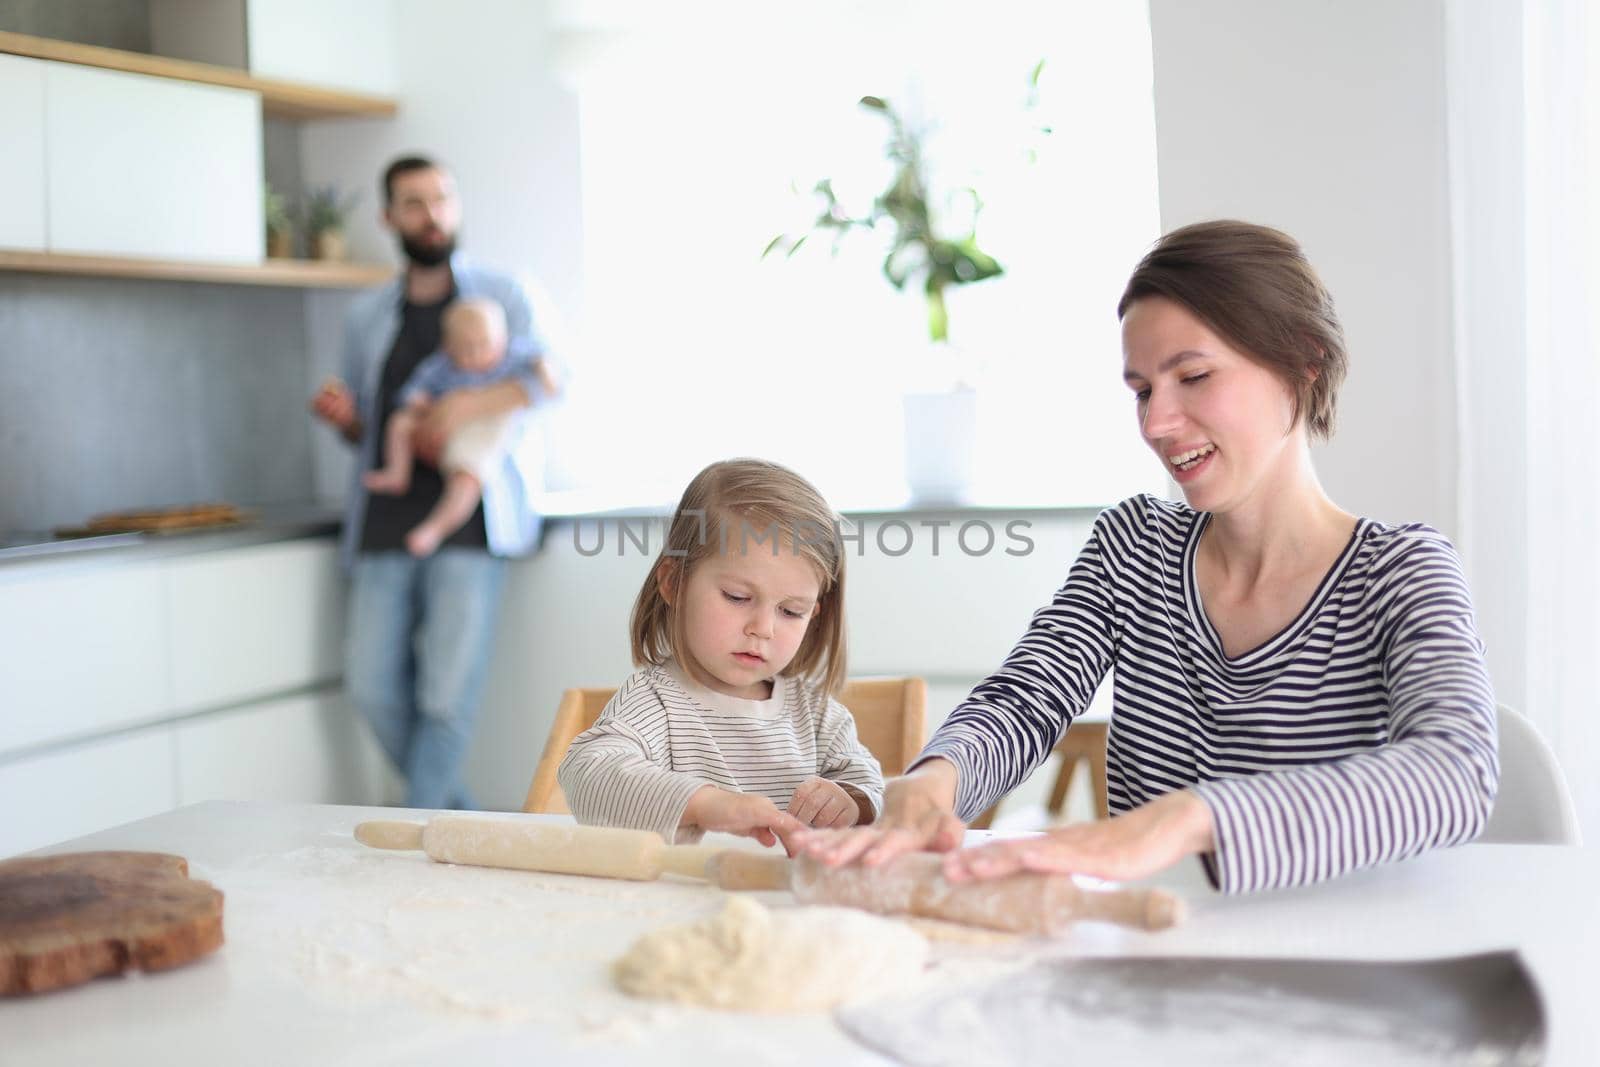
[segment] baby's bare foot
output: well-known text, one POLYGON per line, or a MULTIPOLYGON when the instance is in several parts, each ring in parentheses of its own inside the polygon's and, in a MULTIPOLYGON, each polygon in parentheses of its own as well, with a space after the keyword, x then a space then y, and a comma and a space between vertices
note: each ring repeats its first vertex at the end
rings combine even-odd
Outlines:
POLYGON ((441 535, 435 528, 425 523, 416 527, 406 535, 405 542, 408 551, 414 557, 420 559, 430 556, 438 547, 442 539, 441 535))

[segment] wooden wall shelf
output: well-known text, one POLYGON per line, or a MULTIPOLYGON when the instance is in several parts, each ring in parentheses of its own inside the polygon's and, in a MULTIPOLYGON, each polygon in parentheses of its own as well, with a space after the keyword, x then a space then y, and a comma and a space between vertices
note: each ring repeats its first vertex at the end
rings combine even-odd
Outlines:
POLYGON ((255 77, 231 68, 8 32, 0 32, 0 53, 252 91, 261 93, 264 113, 267 117, 298 120, 358 117, 389 117, 395 115, 399 106, 393 98, 255 77))
POLYGON ((0 271, 13 272, 310 288, 365 288, 385 282, 395 275, 393 268, 377 265, 289 259, 268 259, 259 264, 235 264, 0 250, 0 271))

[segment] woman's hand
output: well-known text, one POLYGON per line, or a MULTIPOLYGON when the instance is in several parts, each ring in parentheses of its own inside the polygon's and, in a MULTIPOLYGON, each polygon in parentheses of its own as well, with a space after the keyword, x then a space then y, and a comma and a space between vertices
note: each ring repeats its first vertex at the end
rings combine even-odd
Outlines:
POLYGON ((958 774, 953 764, 941 759, 932 759, 906 776, 890 780, 885 787, 883 812, 874 824, 845 830, 816 830, 803 833, 798 840, 799 849, 828 866, 835 867, 858 860, 866 866, 878 866, 902 854, 918 850, 947 851, 960 845, 966 829, 953 813, 958 774))
POLYGON ((1214 850, 1214 826, 1208 806, 1188 790, 1170 793, 1129 812, 1107 820, 1073 824, 1037 837, 999 841, 949 854, 944 861, 944 875, 951 883, 997 878, 1020 872, 1073 873, 1120 881, 1142 878, 1166 868, 1187 856, 1214 850))
POLYGON ((847 828, 857 823, 860 812, 856 799, 840 785, 825 778, 811 777, 800 784, 793 794, 787 810, 806 826, 817 828, 847 828))
POLYGON ((751 837, 768 847, 781 842, 789 855, 794 855, 796 850, 791 843, 797 834, 805 829, 805 825, 791 814, 781 811, 766 797, 729 791, 707 785, 693 794, 680 820, 680 828, 694 826, 706 831, 716 831, 751 837))

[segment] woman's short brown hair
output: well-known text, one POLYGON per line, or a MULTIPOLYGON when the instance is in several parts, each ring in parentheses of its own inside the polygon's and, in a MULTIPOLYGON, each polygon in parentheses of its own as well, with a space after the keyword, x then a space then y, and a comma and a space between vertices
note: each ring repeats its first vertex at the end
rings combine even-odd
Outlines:
POLYGON ((1215 220, 1182 227, 1162 236, 1134 269, 1116 309, 1120 320, 1134 301, 1154 294, 1178 302, 1236 348, 1277 375, 1293 393, 1295 420, 1304 419, 1311 435, 1328 439, 1334 426, 1337 393, 1347 369, 1346 341, 1330 295, 1296 241, 1277 229, 1233 220, 1215 220))
POLYGON ((682 653, 685 648, 681 595, 664 596, 661 589, 663 566, 669 570, 672 589, 681 592, 696 565, 719 553, 753 551, 790 551, 809 560, 816 570, 820 587, 818 609, 796 654, 783 673, 801 678, 832 696, 842 688, 846 674, 844 597, 845 561, 839 518, 810 483, 785 467, 760 459, 735 459, 711 464, 695 476, 685 491, 670 522, 663 548, 644 580, 629 622, 633 665, 660 664, 674 657, 692 675, 694 668, 682 653))

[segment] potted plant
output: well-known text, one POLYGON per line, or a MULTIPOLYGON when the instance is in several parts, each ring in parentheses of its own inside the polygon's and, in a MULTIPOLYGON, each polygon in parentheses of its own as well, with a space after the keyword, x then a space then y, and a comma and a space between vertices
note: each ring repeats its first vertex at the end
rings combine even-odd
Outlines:
MULTIPOLYGON (((898 291, 918 278, 926 298, 928 337, 936 345, 949 342, 948 312, 944 293, 952 286, 970 284, 1004 274, 1001 265, 976 245, 976 221, 982 205, 973 189, 962 190, 971 198, 970 224, 964 233, 948 236, 941 234, 941 220, 932 212, 922 146, 922 132, 910 127, 883 98, 866 95, 859 102, 862 107, 881 113, 890 124, 890 137, 885 151, 896 167, 890 183, 864 216, 853 217, 843 209, 828 178, 817 182, 813 192, 823 200, 823 209, 813 224, 813 232, 827 230, 840 235, 857 228, 871 230, 886 222, 894 230, 883 264, 883 274, 898 291)), ((806 234, 794 239, 783 233, 769 242, 762 257, 785 247, 791 256, 806 241, 806 234)))
MULTIPOLYGON (((978 246, 977 221, 983 202, 972 188, 964 188, 935 207, 923 147, 925 131, 906 122, 884 98, 865 95, 859 105, 882 116, 890 125, 885 154, 893 165, 892 179, 864 214, 855 215, 843 208, 829 178, 812 187, 822 206, 808 233, 776 236, 763 251, 762 258, 781 250, 792 257, 813 233, 831 232, 835 249, 852 230, 890 231, 882 272, 897 291, 915 283, 925 300, 927 337, 942 362, 959 367, 959 360, 950 358, 950 328, 946 292, 953 287, 981 282, 1004 274, 1002 264, 978 246)), ((968 497, 973 478, 977 415, 975 392, 966 374, 958 370, 948 390, 904 395, 907 481, 914 499, 926 503, 960 503, 968 497)), ((1029 107, 1034 102, 1042 61, 1031 70, 1029 107)))
POLYGON ((336 185, 314 187, 307 196, 305 228, 309 239, 312 259, 341 261, 346 258, 345 224, 349 214, 359 200, 359 193, 342 194, 336 185))
POLYGON ((269 258, 284 259, 293 257, 293 224, 284 197, 269 186, 264 186, 264 216, 266 236, 266 253, 269 258))

